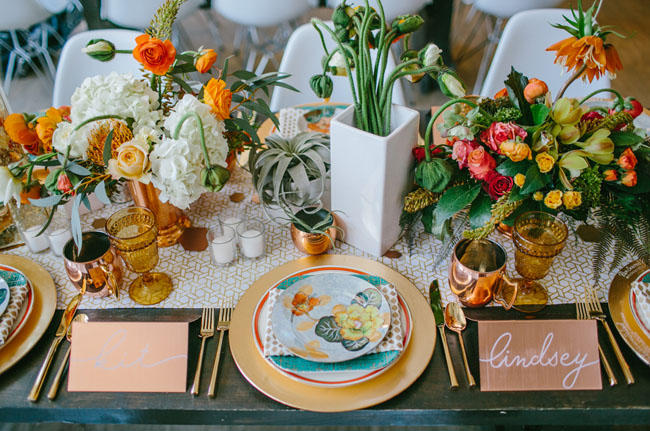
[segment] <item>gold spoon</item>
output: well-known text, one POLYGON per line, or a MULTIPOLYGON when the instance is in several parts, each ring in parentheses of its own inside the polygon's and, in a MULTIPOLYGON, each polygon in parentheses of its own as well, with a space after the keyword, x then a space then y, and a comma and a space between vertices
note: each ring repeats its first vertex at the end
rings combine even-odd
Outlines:
POLYGON ((459 304, 455 302, 449 302, 445 308, 445 324, 447 328, 457 333, 458 335, 462 352, 466 375, 468 380, 469 386, 473 387, 477 385, 469 367, 467 356, 462 335, 462 331, 466 328, 466 319, 463 311, 459 304))
MULTIPOLYGON (((66 369, 71 350, 71 345, 69 344, 68 348, 63 361, 59 367, 52 384, 47 395, 48 399, 53 400, 57 395, 60 384, 61 379, 66 369)), ((88 323, 88 315, 81 313, 74 316, 73 322, 77 322, 88 323)), ((71 341, 72 331, 72 324, 70 324, 67 331, 66 338, 70 344, 71 341)))

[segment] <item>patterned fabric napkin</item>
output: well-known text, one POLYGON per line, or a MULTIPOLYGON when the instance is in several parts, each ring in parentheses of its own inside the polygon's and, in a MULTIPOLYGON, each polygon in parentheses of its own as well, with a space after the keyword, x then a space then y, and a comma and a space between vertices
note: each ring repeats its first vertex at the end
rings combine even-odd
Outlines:
MULTIPOLYGON (((391 310, 391 325, 386 335, 380 344, 372 350, 365 355, 386 352, 400 352, 403 348, 404 335, 401 326, 401 320, 396 289, 390 284, 378 277, 372 276, 362 276, 362 278, 368 281, 380 290, 389 303, 391 310)), ((273 307, 285 289, 277 288, 270 293, 268 301, 268 314, 266 320, 266 326, 263 344, 265 356, 296 356, 283 345, 282 345, 273 332, 271 322, 271 318, 273 307)))
POLYGON ((4 345, 15 322, 19 315, 23 303, 27 296, 28 290, 28 285, 27 281, 20 273, 0 270, 0 276, 6 281, 9 286, 10 292, 10 301, 8 306, 4 313, 0 316, 0 346, 4 345))

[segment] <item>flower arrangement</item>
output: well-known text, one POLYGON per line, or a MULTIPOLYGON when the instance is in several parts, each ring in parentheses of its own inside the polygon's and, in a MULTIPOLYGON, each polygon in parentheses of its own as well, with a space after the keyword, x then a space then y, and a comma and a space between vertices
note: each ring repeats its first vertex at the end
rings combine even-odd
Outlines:
MULTIPOLYGON (((650 263, 650 148, 646 131, 635 128, 632 120, 643 112, 642 106, 633 99, 625 99, 616 91, 609 89, 596 91, 579 100, 562 97, 566 84, 553 102, 544 81, 533 78, 529 79, 513 69, 505 83, 505 88, 490 99, 459 98, 444 104, 431 120, 426 131, 425 146, 414 149, 417 164, 415 174, 417 188, 405 198, 402 226, 408 227, 421 219, 426 230, 442 237, 451 231, 451 219, 460 212, 471 228, 463 232, 466 238, 483 239, 500 223, 511 225, 517 215, 525 211, 536 210, 564 214, 571 219, 584 222, 592 218, 602 235, 594 256, 594 271, 598 278, 606 255, 614 250, 613 270, 628 252, 650 263), (431 144, 432 126, 441 113, 444 121, 439 127, 447 142, 437 145, 431 144), (586 104, 589 99, 603 91, 615 95, 613 103, 586 104)), ((585 11, 579 1, 578 9, 562 28, 569 30, 573 37, 548 48, 557 51, 558 61, 577 71, 569 78, 568 85, 579 77, 591 80, 606 72, 612 74, 621 68, 615 48, 603 41, 609 32, 595 22, 595 4, 585 11)))
POLYGON ((355 106, 355 120, 358 128, 384 137, 390 133, 392 94, 395 82, 401 78, 405 78, 415 83, 427 74, 437 80, 443 93, 450 97, 457 97, 465 95, 465 88, 453 70, 445 66, 440 55, 442 51, 432 42, 419 51, 409 49, 409 38, 425 21, 418 15, 405 15, 397 17, 390 25, 386 22, 382 2, 377 0, 378 11, 370 7, 367 0, 365 6, 351 7, 344 0, 334 11, 332 17, 333 29, 317 18, 312 19, 313 26, 319 33, 325 54, 323 61, 323 73, 312 77, 310 81, 310 86, 317 96, 326 99, 330 97, 333 89, 331 75, 348 77, 355 106), (404 45, 404 52, 401 56, 399 64, 387 75, 387 63, 391 46, 401 40, 404 45), (335 42, 336 47, 328 51, 323 36, 323 31, 327 32, 335 42), (370 52, 376 48, 376 56, 373 60, 370 52))
POLYGON ((77 210, 82 203, 89 207, 88 194, 93 193, 106 204, 110 204, 109 196, 118 181, 130 180, 153 184, 160 192, 160 200, 185 209, 205 191, 219 191, 229 179, 226 161, 228 154, 250 144, 259 143, 254 119, 257 114, 267 115, 277 122, 265 101, 256 95, 261 90, 265 92, 287 75, 269 73, 259 76, 244 70, 233 72, 235 80, 228 88, 228 58, 222 68, 215 68, 217 55, 211 48, 178 53, 170 41, 172 24, 184 0, 167 0, 159 9, 146 33, 136 38, 136 47, 132 50, 119 50, 108 40, 90 40, 83 52, 100 61, 109 61, 119 54, 131 54, 143 67, 145 78, 137 78, 129 74, 112 74, 87 78, 73 94, 70 108, 51 108, 40 114, 12 114, 6 120, 4 126, 10 138, 21 145, 28 155, 3 169, 0 179, 4 202, 18 195, 21 189, 40 184, 33 172, 40 170, 45 178, 37 196, 29 201, 35 206, 52 207, 50 218, 59 205, 73 201, 72 232, 78 247, 81 241, 81 229, 77 210), (188 74, 194 72, 211 76, 205 85, 188 80, 188 74))

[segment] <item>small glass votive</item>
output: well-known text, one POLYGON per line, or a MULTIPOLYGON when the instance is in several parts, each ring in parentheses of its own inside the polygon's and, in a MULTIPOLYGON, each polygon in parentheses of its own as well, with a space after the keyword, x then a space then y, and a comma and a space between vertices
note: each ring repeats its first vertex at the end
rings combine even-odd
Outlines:
POLYGON ((207 236, 211 259, 212 262, 217 265, 229 265, 235 260, 237 253, 236 232, 232 227, 224 225, 217 225, 209 230, 207 236))
POLYGON ((66 214, 62 211, 57 211, 54 215, 50 225, 47 230, 47 237, 49 241, 50 248, 55 255, 62 256, 64 247, 68 241, 72 238, 69 222, 66 218, 66 214))
POLYGON ((36 206, 29 204, 23 204, 19 206, 12 200, 8 206, 15 224, 29 250, 33 253, 43 252, 49 248, 49 242, 45 232, 41 233, 43 227, 47 222, 49 214, 45 208, 36 206))
MULTIPOLYGON (((227 215, 221 213, 218 217, 219 223, 223 226, 227 226, 231 228, 237 233, 237 228, 239 224, 243 222, 246 218, 241 214, 237 212, 236 213, 227 215)), ((238 241, 237 235, 235 235, 235 243, 239 242, 238 241)))
POLYGON ((255 219, 250 219, 240 223, 237 227, 237 235, 239 238, 239 242, 242 255, 247 258, 254 259, 264 256, 266 247, 265 238, 265 225, 261 220, 255 219))

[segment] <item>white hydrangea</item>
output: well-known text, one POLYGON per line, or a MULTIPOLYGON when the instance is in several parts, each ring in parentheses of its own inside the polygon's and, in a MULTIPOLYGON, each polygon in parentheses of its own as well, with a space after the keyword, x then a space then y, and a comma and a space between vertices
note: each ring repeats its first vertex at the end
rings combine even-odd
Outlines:
POLYGON ((102 75, 86 78, 73 94, 71 100, 71 119, 74 126, 90 118, 103 115, 116 115, 126 118, 131 118, 135 120, 133 133, 137 134, 142 127, 156 128, 162 117, 162 113, 159 109, 158 94, 152 90, 145 80, 136 78, 131 74, 120 74, 112 72, 108 75, 102 75))
POLYGON ((54 131, 52 137, 52 147, 58 152, 65 155, 69 146, 71 146, 69 156, 71 158, 86 158, 86 151, 89 145, 89 142, 86 135, 88 129, 86 125, 81 129, 77 131, 74 130, 75 126, 67 121, 61 121, 54 131))

